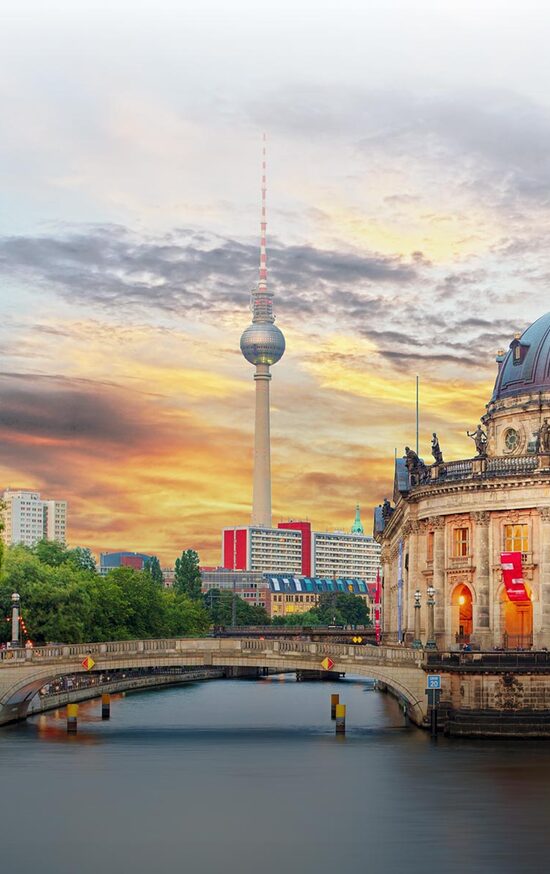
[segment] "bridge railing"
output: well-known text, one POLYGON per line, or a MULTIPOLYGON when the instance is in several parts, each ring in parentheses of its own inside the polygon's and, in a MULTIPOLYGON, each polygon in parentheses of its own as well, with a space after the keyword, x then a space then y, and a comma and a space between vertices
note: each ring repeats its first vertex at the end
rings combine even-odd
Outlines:
POLYGON ((395 646, 365 647, 339 643, 285 639, 229 638, 174 638, 78 644, 61 644, 4 650, 0 652, 0 663, 4 666, 29 662, 65 660, 84 660, 85 656, 98 657, 113 656, 144 657, 159 654, 195 653, 226 653, 230 656, 240 653, 292 654, 318 655, 321 659, 328 656, 372 663, 418 664, 422 657, 417 650, 395 646))

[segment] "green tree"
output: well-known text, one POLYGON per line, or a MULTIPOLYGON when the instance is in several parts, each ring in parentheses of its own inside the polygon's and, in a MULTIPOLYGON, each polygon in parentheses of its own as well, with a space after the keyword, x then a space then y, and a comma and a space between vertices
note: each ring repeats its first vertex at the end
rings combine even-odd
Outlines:
POLYGON ((181 594, 185 594, 194 599, 199 599, 201 595, 201 587, 202 583, 199 564, 199 557, 197 552, 191 548, 183 551, 180 558, 176 559, 175 564, 175 573, 174 588, 177 593, 181 594))
POLYGON ((160 586, 164 586, 164 579, 159 560, 156 556, 153 556, 145 562, 144 569, 151 577, 156 584, 160 586))
POLYGON ((267 612, 263 607, 247 603, 245 600, 234 594, 232 590, 212 588, 204 595, 204 602, 209 612, 213 625, 231 625, 233 620, 233 600, 235 596, 235 618, 236 624, 241 626, 260 625, 269 625, 270 621, 267 612))
POLYGON ((78 568, 95 572, 97 568, 95 559, 91 551, 88 547, 82 547, 78 546, 67 551, 67 560, 74 564, 78 568))
POLYGON ((163 622, 164 636, 171 637, 204 635, 209 629, 211 622, 209 614, 205 606, 196 599, 192 599, 185 595, 181 595, 173 590, 168 589, 162 591, 163 601, 163 622))
POLYGON ((41 563, 51 566, 58 566, 66 562, 69 557, 69 552, 63 543, 53 540, 42 539, 34 546, 32 550, 41 563))
POLYGON ((369 608, 362 598, 350 593, 325 593, 320 595, 318 604, 315 610, 321 620, 322 624, 355 625, 371 625, 369 608))

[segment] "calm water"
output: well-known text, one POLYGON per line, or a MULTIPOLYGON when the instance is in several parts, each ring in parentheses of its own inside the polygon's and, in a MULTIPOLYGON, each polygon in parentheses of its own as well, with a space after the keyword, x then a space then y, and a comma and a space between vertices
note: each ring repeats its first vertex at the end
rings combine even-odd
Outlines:
POLYGON ((278 874, 346 874, 350 872, 459 872, 463 874, 547 871, 550 864, 550 742, 432 742, 423 732, 405 728, 394 700, 352 681, 317 684, 270 678, 261 682, 221 681, 130 695, 113 701, 111 721, 98 719, 99 701, 81 705, 79 735, 67 738, 62 713, 32 718, 26 724, 0 729, 0 870, 46 874, 87 874, 188 872, 192 874, 227 872, 278 874), (344 740, 335 737, 328 699, 335 689, 348 707, 348 734, 344 740))

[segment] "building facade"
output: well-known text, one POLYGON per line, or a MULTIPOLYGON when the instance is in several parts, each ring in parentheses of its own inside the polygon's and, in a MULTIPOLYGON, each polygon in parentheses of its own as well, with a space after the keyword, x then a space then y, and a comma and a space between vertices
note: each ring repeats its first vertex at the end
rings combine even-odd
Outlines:
POLYGON ((98 573, 105 576, 111 569, 122 567, 129 567, 138 570, 143 570, 145 565, 153 556, 139 553, 124 551, 111 553, 101 553, 98 568, 98 573))
POLYGON ((2 498, 4 505, 3 517, 4 527, 2 538, 7 545, 20 544, 31 547, 42 539, 55 540, 65 545, 67 537, 67 501, 42 500, 39 491, 27 489, 8 489, 3 491, 2 498))
POLYGON ((351 532, 313 532, 310 522, 293 520, 279 523, 277 528, 268 528, 248 526, 223 529, 222 563, 225 568, 246 571, 267 572, 305 576, 340 577, 346 576, 374 581, 380 564, 380 546, 373 537, 364 534, 357 509, 355 519, 351 532))
POLYGON ((406 458, 396 460, 394 507, 387 502, 375 510, 375 534, 382 547, 384 632, 387 639, 412 642, 415 635, 415 610, 419 610, 422 643, 426 641, 429 619, 427 602, 433 594, 434 634, 438 648, 455 648, 465 643, 480 649, 550 648, 550 312, 513 339, 508 352, 497 356, 498 371, 493 394, 478 429, 469 434, 475 441, 476 457, 447 463, 436 445, 434 464, 428 467, 409 450, 406 458), (511 585, 506 572, 510 567, 510 552, 518 562, 511 585))

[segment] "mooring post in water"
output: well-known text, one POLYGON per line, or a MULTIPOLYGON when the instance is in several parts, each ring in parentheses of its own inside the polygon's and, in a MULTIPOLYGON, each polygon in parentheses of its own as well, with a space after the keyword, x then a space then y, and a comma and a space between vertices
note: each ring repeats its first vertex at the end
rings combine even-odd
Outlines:
POLYGON ((109 693, 103 693, 101 699, 101 715, 103 720, 108 720, 110 717, 110 707, 111 697, 109 693))
POLYGON ((336 716, 336 708, 339 703, 339 694, 335 693, 334 693, 332 694, 331 695, 331 719, 335 720, 336 716))
POLYGON ((346 730, 346 705, 338 703, 336 706, 335 719, 336 717, 336 734, 345 734, 346 730))
POLYGON ((437 719, 437 704, 436 706, 432 706, 431 711, 431 734, 432 738, 437 737, 438 728, 437 719))
POLYGON ((78 711, 78 704, 67 704, 67 733, 77 733, 78 711))

